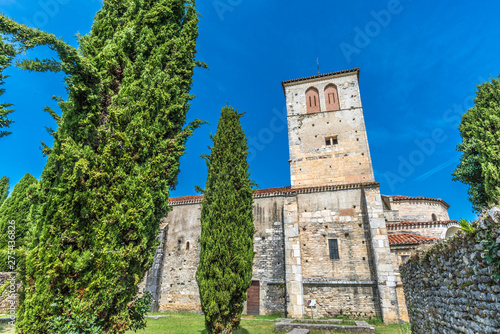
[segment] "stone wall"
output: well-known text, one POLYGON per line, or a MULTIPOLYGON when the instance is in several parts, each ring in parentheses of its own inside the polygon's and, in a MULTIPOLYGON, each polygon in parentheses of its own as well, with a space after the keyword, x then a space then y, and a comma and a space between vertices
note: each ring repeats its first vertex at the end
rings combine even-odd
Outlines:
POLYGON ((398 213, 400 221, 419 222, 425 222, 433 220, 432 214, 435 214, 438 221, 448 221, 449 219, 448 210, 447 212, 448 207, 444 205, 441 201, 435 200, 396 200, 391 203, 391 209, 399 211, 398 213))
POLYGON ((496 208, 491 210, 480 220, 474 224, 476 231, 472 234, 459 233, 449 240, 435 245, 425 252, 414 256, 400 268, 413 333, 500 333, 500 276, 500 251, 497 246, 500 242, 500 209, 496 208), (490 255, 494 258, 496 265, 492 264, 488 261, 487 242, 495 249, 490 255))
POLYGON ((358 70, 325 77, 314 81, 305 81, 286 83, 284 87, 287 106, 289 137, 291 182, 293 188, 356 183, 373 182, 374 178, 359 89, 358 70), (334 111, 326 111, 325 88, 333 83, 337 86, 340 105, 340 110, 334 111), (308 114, 306 104, 306 91, 311 87, 318 88, 321 108, 319 112, 308 114), (326 138, 336 136, 338 143, 333 145, 326 145, 326 138))
MULTIPOLYGON (((196 278, 196 272, 199 261, 201 227, 200 216, 202 207, 198 200, 193 203, 174 205, 164 223, 169 226, 164 243, 159 311, 180 311, 201 312, 201 306, 196 278)), ((252 280, 260 282, 260 314, 285 313, 285 298, 284 275, 285 265, 284 261, 283 222, 283 196, 269 196, 254 199, 254 223, 256 230, 254 237, 254 249, 256 253, 254 260, 252 280)))
POLYGON ((348 281, 344 282, 341 281, 337 282, 304 282, 304 300, 312 299, 316 300, 316 307, 312 308, 306 306, 305 315, 311 317, 311 312, 313 312, 312 317, 317 318, 323 317, 346 316, 350 316, 358 318, 366 318, 380 315, 377 288, 375 282, 356 282, 348 281))

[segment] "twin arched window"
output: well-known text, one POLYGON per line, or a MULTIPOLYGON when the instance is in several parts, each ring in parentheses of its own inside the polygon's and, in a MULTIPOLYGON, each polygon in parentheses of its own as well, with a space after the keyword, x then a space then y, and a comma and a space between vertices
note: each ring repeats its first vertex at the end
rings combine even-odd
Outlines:
MULTIPOLYGON (((336 85, 330 84, 325 87, 324 93, 325 95, 326 111, 332 111, 339 110, 340 108, 339 100, 338 95, 338 91, 336 85)), ((319 92, 315 87, 310 87, 306 92, 306 105, 307 113, 313 113, 321 111, 320 105, 319 92)))

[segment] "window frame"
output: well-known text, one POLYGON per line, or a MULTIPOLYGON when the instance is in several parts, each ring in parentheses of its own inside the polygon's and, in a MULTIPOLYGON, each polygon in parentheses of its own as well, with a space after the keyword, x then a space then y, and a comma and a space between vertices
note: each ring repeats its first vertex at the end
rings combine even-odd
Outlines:
POLYGON ((329 258, 331 260, 340 260, 339 244, 338 239, 328 239, 329 258))
POLYGON ((329 136, 325 137, 325 146, 332 146, 338 145, 338 136, 336 135, 334 136, 329 136))

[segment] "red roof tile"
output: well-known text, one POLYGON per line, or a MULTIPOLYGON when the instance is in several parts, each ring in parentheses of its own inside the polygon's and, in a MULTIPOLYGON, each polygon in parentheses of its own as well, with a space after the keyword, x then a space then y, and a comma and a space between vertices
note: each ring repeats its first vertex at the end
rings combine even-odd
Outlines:
POLYGON ((447 208, 449 208, 451 206, 443 200, 441 199, 430 198, 422 196, 418 197, 414 197, 397 195, 393 195, 389 197, 392 197, 393 201, 416 201, 420 200, 433 201, 440 202, 447 208))
POLYGON ((409 245, 428 244, 436 242, 439 239, 428 237, 422 236, 414 234, 408 233, 403 233, 399 234, 389 234, 388 236, 390 245, 409 245))
POLYGON ((203 199, 203 195, 194 195, 190 196, 187 196, 170 198, 169 200, 169 204, 181 203, 198 202, 202 200, 203 199))
POLYGON ((359 79, 360 68, 354 68, 356 69, 351 69, 333 72, 306 77, 295 79, 283 81, 282 82, 283 91, 285 91, 285 85, 291 83, 309 80, 315 79, 332 76, 341 74, 350 73, 357 73, 359 79))
MULTIPOLYGON (((294 193, 300 194, 307 193, 336 190, 341 189, 349 189, 358 188, 362 186, 379 186, 379 183, 373 182, 368 182, 366 183, 348 184, 317 187, 302 188, 282 187, 262 189, 258 189, 254 191, 254 198, 264 197, 276 195, 282 195, 294 193)), ((169 199, 169 204, 190 204, 199 203, 203 200, 203 195, 195 195, 191 196, 175 197, 169 199)))

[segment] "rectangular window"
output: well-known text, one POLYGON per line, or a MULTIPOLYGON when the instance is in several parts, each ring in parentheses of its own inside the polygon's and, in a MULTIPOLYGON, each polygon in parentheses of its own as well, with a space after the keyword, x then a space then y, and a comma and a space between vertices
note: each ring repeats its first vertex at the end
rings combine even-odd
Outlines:
POLYGON ((328 240, 329 246, 329 251, 330 259, 334 260, 338 260, 339 258, 338 243, 337 239, 330 239, 328 240))
POLYGON ((325 142, 326 146, 331 146, 336 145, 338 144, 338 140, 337 136, 330 136, 332 137, 327 137, 325 138, 325 142))

